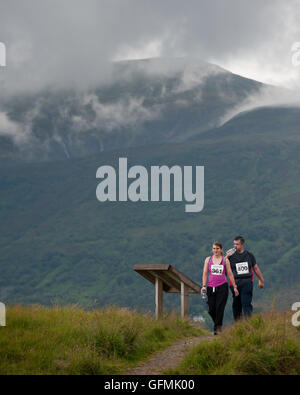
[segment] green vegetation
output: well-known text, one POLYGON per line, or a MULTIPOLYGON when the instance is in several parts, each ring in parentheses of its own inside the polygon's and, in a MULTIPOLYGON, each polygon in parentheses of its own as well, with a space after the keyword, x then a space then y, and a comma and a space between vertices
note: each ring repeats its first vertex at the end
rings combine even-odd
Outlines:
MULTIPOLYGON (((115 63, 115 79, 106 86, 96 87, 82 95, 73 91, 45 91, 0 101, 0 109, 24 130, 31 130, 31 138, 21 146, 16 146, 8 135, 0 137, 0 299, 4 303, 78 304, 86 308, 107 306, 111 304, 139 308, 153 309, 153 286, 132 271, 134 264, 153 263, 170 263, 197 282, 201 284, 203 261, 210 254, 212 241, 219 240, 229 249, 235 235, 242 234, 246 239, 248 249, 254 253, 265 278, 265 289, 258 294, 256 286, 254 297, 256 312, 270 307, 276 297, 276 308, 289 309, 299 293, 300 276, 298 266, 300 251, 299 232, 300 198, 299 173, 300 131, 300 108, 260 108, 240 114, 218 128, 219 119, 250 95, 264 86, 256 81, 243 78, 206 63, 188 64, 203 76, 194 86, 182 86, 185 75, 181 66, 172 74, 151 72, 152 68, 166 71, 163 58, 149 61, 115 63), (151 165, 205 165, 205 204, 202 213, 184 213, 184 202, 141 202, 99 203, 95 194, 98 181, 95 177, 97 168, 103 164, 117 167, 118 157, 128 157, 129 166, 141 164, 149 170, 151 165), (130 108, 129 102, 133 97, 142 109, 141 114, 159 113, 160 117, 126 124, 131 115, 125 111, 126 123, 107 130, 90 97, 111 109, 130 108), (74 118, 78 121, 80 130, 74 131, 74 118), (23 164, 23 162, 51 160, 43 163, 23 164)), ((191 314, 208 316, 197 294, 189 299, 191 314)), ((164 304, 169 308, 178 307, 178 295, 166 295, 164 304)), ((231 317, 229 297, 225 315, 227 323, 231 317)), ((140 111, 133 106, 134 114, 140 111)))
POLYGON ((212 341, 204 341, 194 348, 177 369, 168 371, 169 374, 213 374, 211 375, 226 374, 274 375, 283 374, 300 374, 300 327, 292 327, 290 314, 284 313, 269 313, 264 315, 260 314, 255 315, 247 320, 242 320, 234 325, 229 327, 217 338, 212 341))
POLYGON ((7 327, 0 327, 0 374, 78 374, 82 375, 91 374, 119 374, 136 365, 138 361, 144 359, 152 353, 169 345, 179 339, 187 336, 200 335, 206 332, 199 327, 192 326, 186 321, 182 321, 172 313, 157 321, 148 313, 140 314, 125 308, 117 308, 113 307, 103 310, 84 311, 75 306, 67 307, 60 307, 56 306, 49 308, 38 306, 26 306, 16 305, 8 308, 7 315, 7 327))
MULTIPOLYGON (((264 115, 259 111, 257 117, 251 112, 237 118, 240 133, 236 133, 233 125, 223 134, 203 137, 191 142, 150 146, 107 152, 88 158, 57 162, 33 164, 0 169, 0 252, 0 300, 5 303, 76 304, 86 308, 116 304, 133 308, 154 309, 154 290, 152 285, 133 271, 134 264, 151 263, 170 263, 200 284, 204 259, 209 254, 213 240, 220 240, 226 248, 230 247, 234 236, 241 233, 246 239, 248 249, 254 253, 265 278, 265 289, 259 292, 255 286, 254 303, 255 311, 268 310, 277 296, 276 306, 288 310, 299 294, 300 274, 298 267, 300 251, 299 234, 300 196, 299 173, 300 136, 296 127, 276 130, 254 121, 271 117, 275 121, 292 119, 295 126, 298 113, 289 109, 265 110, 264 115), (116 202, 99 203, 95 194, 98 183, 95 176, 98 167, 105 164, 117 167, 118 157, 128 156, 128 165, 141 164, 149 170, 151 165, 205 165, 205 205, 201 213, 185 213, 184 202, 116 202), (246 133, 251 123, 251 133, 246 133)), ((192 295, 190 299, 190 313, 205 315, 200 295, 192 295)), ((165 295, 165 306, 172 308, 179 306, 179 295, 165 295)), ((230 295, 226 310, 227 322, 232 320, 230 295)))

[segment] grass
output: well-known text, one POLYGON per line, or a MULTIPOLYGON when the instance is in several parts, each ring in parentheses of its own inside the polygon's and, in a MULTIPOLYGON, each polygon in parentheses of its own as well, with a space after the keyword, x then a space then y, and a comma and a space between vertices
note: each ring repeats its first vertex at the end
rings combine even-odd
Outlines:
POLYGON ((272 312, 267 314, 257 314, 246 320, 242 320, 232 326, 227 328, 221 335, 211 341, 204 341, 200 344, 192 349, 188 356, 184 359, 178 368, 170 370, 164 373, 173 374, 177 374, 216 375, 220 374, 257 375, 275 375, 300 374, 300 327, 296 327, 292 326, 290 313, 276 313, 272 312))
POLYGON ((204 334, 206 331, 191 325, 188 321, 183 321, 171 313, 156 321, 150 313, 139 314, 135 311, 124 308, 111 307, 104 310, 96 310, 86 311, 74 306, 62 307, 56 306, 47 308, 38 305, 30 306, 13 305, 7 308, 6 319, 6 327, 0 327, 0 374, 45 374, 66 375, 118 374, 123 373, 157 350, 162 349, 182 337, 204 334))

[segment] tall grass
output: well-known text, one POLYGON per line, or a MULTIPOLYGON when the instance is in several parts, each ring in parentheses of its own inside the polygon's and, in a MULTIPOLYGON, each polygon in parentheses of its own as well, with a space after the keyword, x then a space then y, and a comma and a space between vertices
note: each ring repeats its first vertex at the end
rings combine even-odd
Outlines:
POLYGON ((191 352, 184 360, 177 369, 167 372, 173 374, 244 374, 258 375, 291 374, 300 374, 300 333, 299 328, 293 327, 291 323, 291 318, 289 313, 276 313, 272 312, 267 314, 257 314, 246 320, 242 320, 232 326, 227 328, 222 334, 211 341, 206 341, 195 347, 191 352))
POLYGON ((6 327, 0 327, 0 374, 115 374, 122 373, 155 351, 165 347, 182 337, 204 333, 200 328, 196 328, 186 321, 182 321, 174 315, 170 314, 157 321, 150 314, 140 314, 129 309, 112 307, 104 310, 85 311, 75 306, 67 307, 56 307, 26 306, 17 305, 8 307, 7 312, 6 327))

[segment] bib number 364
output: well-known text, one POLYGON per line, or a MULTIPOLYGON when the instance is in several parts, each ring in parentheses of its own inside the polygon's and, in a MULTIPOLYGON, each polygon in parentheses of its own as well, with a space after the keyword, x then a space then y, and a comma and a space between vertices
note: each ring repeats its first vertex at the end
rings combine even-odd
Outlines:
POLYGON ((249 273, 249 269, 248 262, 241 262, 236 264, 236 270, 238 275, 244 274, 248 274, 249 273))

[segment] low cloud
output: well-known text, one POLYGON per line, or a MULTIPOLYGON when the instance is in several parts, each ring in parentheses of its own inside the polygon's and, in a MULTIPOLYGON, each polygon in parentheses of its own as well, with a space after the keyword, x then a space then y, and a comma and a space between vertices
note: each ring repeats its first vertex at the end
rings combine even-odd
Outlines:
POLYGON ((192 101, 201 104, 202 98, 202 85, 208 77, 224 72, 225 70, 197 59, 178 58, 174 59, 164 58, 157 58, 141 61, 129 61, 110 63, 110 74, 113 78, 95 89, 90 90, 74 89, 70 90, 56 89, 45 90, 37 94, 27 94, 19 98, 17 103, 22 102, 21 110, 15 106, 15 97, 8 97, 2 106, 0 135, 10 136, 16 144, 30 143, 46 144, 47 140, 53 139, 65 147, 65 143, 61 136, 61 132, 70 139, 75 138, 78 134, 90 131, 95 131, 99 134, 135 127, 149 121, 162 119, 170 103, 180 108, 186 108, 192 101), (137 85, 138 81, 144 85, 141 93, 137 85), (193 91, 192 95, 188 99, 184 94, 188 91, 193 91), (115 91, 116 96, 111 97, 110 91, 115 91), (10 110, 4 111, 3 107, 10 110), (11 114, 12 118, 7 114, 11 114))
MULTIPOLYGON (((181 56, 191 57, 196 56, 206 61, 211 61, 231 70, 238 70, 244 75, 268 78, 271 75, 288 77, 293 70, 291 62, 291 43, 300 40, 300 6, 298 0, 291 0, 287 2, 280 0, 238 0, 191 0, 187 2, 180 0, 168 0, 152 2, 148 0, 28 0, 24 1, 14 0, 7 2, 1 0, 0 25, 0 38, 7 46, 7 65, 5 72, 1 71, 1 95, 6 95, 33 92, 49 87, 76 87, 84 89, 107 81, 110 77, 109 62, 116 59, 141 58, 156 56, 170 58, 181 56)), ((172 69, 172 61, 167 65, 172 69)))
MULTIPOLYGON (((194 63, 189 62, 184 68, 182 72, 180 84, 178 86, 174 91, 175 93, 179 93, 187 91, 195 88, 196 87, 201 88, 202 83, 203 84, 207 77, 216 75, 222 73, 226 73, 226 71, 217 66, 212 64, 198 63, 194 61, 194 63)), ((199 102, 201 98, 201 94, 199 100, 199 102)))
POLYGON ((9 119, 9 118, 5 112, 0 112, 0 136, 10 137, 16 144, 20 143, 20 144, 24 141, 26 132, 25 134, 19 124, 9 119))
POLYGON ((220 126, 221 126, 240 113, 246 111, 250 111, 256 108, 263 107, 285 106, 290 107, 300 107, 300 91, 295 89, 291 90, 291 89, 265 85, 257 92, 249 96, 243 101, 236 106, 231 109, 220 119, 220 126))
POLYGON ((80 114, 72 116, 72 123, 74 131, 81 132, 93 129, 99 129, 108 132, 134 126, 138 124, 160 118, 160 108, 157 106, 152 106, 151 108, 147 108, 144 104, 144 97, 129 97, 113 103, 102 103, 100 99, 94 94, 87 94, 82 97, 81 106, 84 108, 89 107, 89 112, 84 115, 84 111, 80 114))

